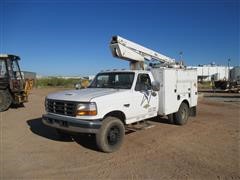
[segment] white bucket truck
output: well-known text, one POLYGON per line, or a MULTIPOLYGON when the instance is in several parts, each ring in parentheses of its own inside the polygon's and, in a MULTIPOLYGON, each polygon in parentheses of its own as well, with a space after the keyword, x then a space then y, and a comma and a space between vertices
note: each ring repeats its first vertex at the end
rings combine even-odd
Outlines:
POLYGON ((189 116, 195 116, 197 103, 197 73, 196 69, 187 69, 180 63, 176 63, 175 60, 153 51, 119 36, 113 36, 110 45, 113 56, 129 61, 131 70, 121 70, 105 71, 98 73, 88 88, 79 90, 71 90, 47 95, 45 100, 46 112, 43 116, 42 120, 45 125, 55 128, 59 133, 74 132, 96 134, 96 144, 102 152, 112 152, 118 150, 122 143, 125 133, 125 128, 129 125, 150 118, 158 116, 168 116, 173 123, 180 125, 186 124, 189 116))

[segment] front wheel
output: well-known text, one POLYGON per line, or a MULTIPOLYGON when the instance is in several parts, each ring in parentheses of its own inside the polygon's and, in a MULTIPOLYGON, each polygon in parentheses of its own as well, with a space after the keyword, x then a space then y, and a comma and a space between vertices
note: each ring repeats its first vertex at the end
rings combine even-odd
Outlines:
POLYGON ((183 102, 180 106, 178 112, 174 113, 174 123, 178 125, 183 125, 187 123, 189 115, 189 108, 187 104, 183 102))
POLYGON ((107 153, 113 152, 119 149, 122 143, 124 138, 125 132, 124 126, 121 120, 117 118, 113 117, 108 117, 103 120, 103 123, 99 131, 96 135, 96 142, 99 149, 104 152, 109 152, 107 153))
POLYGON ((8 109, 12 103, 12 97, 8 89, 6 90, 0 90, 0 112, 2 112, 8 109))

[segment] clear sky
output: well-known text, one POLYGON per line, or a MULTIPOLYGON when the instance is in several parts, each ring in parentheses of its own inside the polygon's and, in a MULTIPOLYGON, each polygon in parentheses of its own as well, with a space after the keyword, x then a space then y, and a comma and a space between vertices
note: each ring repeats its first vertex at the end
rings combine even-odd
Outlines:
POLYGON ((19 55, 22 59, 20 63, 23 70, 33 71, 43 75, 89 75, 94 74, 103 69, 122 68, 128 68, 128 63, 112 57, 109 47, 109 42, 112 35, 118 35, 143 45, 175 59, 179 59, 179 52, 182 51, 184 60, 187 65, 194 65, 210 63, 214 61, 217 64, 227 65, 227 58, 231 58, 231 65, 239 65, 240 56, 239 53, 239 28, 240 20, 239 18, 240 4, 238 0, 186 0, 182 1, 174 0, 167 1, 139 0, 116 0, 118 1, 110 0, 99 1, 87 0, 34 0, 0 0, 0 52, 19 55))

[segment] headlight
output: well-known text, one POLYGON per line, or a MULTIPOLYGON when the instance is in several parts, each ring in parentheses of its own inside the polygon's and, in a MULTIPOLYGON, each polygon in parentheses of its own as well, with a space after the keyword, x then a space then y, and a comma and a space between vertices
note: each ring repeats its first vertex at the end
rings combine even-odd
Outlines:
POLYGON ((48 113, 48 100, 49 99, 45 98, 45 109, 48 113))
POLYGON ((92 116, 97 115, 97 108, 95 103, 91 102, 92 103, 79 103, 77 106, 76 116, 92 116))

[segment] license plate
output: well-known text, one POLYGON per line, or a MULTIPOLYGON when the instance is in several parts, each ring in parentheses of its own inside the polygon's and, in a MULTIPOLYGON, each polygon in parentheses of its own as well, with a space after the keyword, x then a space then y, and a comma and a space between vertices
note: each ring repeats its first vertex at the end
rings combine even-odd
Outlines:
POLYGON ((68 127, 68 123, 65 121, 59 121, 58 124, 63 127, 68 127))

